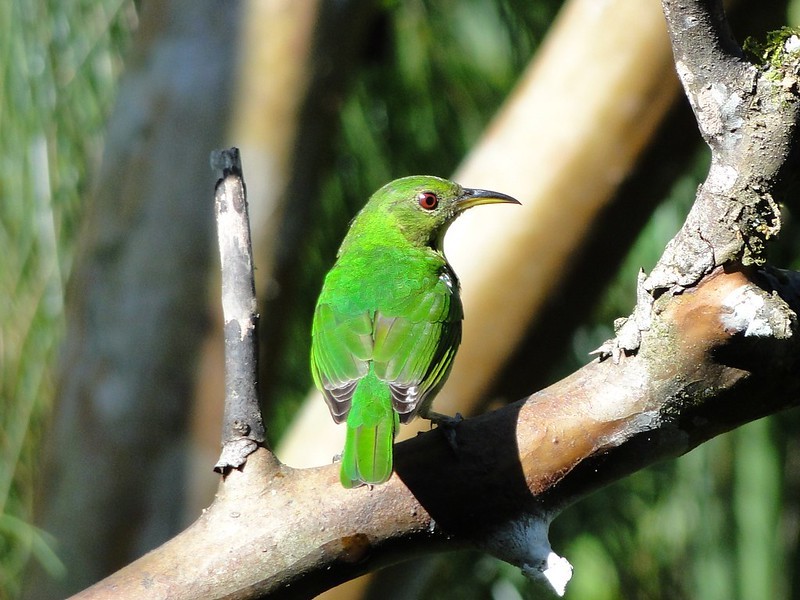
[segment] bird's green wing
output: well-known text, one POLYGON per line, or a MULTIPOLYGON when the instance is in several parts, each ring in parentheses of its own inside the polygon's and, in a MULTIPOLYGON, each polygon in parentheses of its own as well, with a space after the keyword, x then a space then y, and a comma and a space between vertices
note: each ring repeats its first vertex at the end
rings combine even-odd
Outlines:
POLYGON ((340 423, 346 419, 358 381, 368 373, 368 362, 372 356, 373 343, 372 339, 373 327, 372 319, 369 313, 345 314, 336 311, 329 303, 322 302, 317 305, 313 319, 311 360, 312 374, 318 388, 322 391, 335 422, 340 423))
POLYGON ((445 267, 435 284, 418 294, 404 307, 403 314, 389 314, 380 310, 374 316, 374 347, 372 357, 376 376, 390 385, 393 407, 399 413, 401 422, 410 421, 446 380, 461 338, 461 325, 463 314, 456 280, 449 268, 445 267))

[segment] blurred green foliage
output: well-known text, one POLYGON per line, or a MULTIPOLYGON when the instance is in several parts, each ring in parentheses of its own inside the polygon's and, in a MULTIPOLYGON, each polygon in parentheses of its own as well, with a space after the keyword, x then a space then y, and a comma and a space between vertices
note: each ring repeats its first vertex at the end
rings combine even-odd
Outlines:
POLYGON ((122 67, 120 58, 137 18, 130 0, 82 0, 62 3, 56 0, 8 0, 0 4, 0 240, 0 484, 0 597, 13 597, 18 591, 20 570, 32 556, 56 573, 60 566, 48 545, 46 535, 29 525, 37 454, 53 388, 52 369, 64 324, 63 291, 70 268, 91 171, 100 153, 105 122, 114 96, 117 79, 122 67))
MULTIPOLYGON (((58 565, 43 533, 29 526, 35 458, 52 391, 52 367, 63 326, 63 290, 70 268, 91 171, 101 151, 103 126, 137 13, 131 0, 81 0, 73 2, 9 0, 0 7, 0 256, 0 597, 16 594, 20 569, 31 556, 57 571, 58 565)), ((794 413, 752 424, 706 444, 680 459, 641 472, 569 508, 553 525, 553 547, 576 566, 566 597, 596 600, 617 598, 712 599, 800 597, 799 539, 800 515, 800 445, 795 441, 799 418, 794 413)), ((324 199, 304 253, 303 302, 298 305, 282 359, 281 404, 273 419, 272 432, 282 430, 311 385, 308 369, 308 323, 323 272, 329 267, 349 220, 373 190, 390 178, 417 173, 451 174, 515 83, 560 5, 560 0, 538 2, 500 1, 411 0, 385 3, 379 39, 356 76, 353 91, 343 106, 334 167, 324 183, 324 199)), ((574 336, 573 351, 562 367, 566 372, 584 363, 588 351, 610 336, 613 319, 631 311, 637 269, 651 267, 682 222, 709 160, 698 142, 697 159, 647 225, 598 307, 574 336)), ((477 552, 460 552, 434 558, 415 587, 424 598, 491 598, 499 600, 540 597, 546 594, 512 567, 477 552)), ((785 266, 800 267, 800 245, 789 214, 783 240, 772 255, 785 266)), ((792 2, 789 9, 800 15, 800 2, 792 2)))

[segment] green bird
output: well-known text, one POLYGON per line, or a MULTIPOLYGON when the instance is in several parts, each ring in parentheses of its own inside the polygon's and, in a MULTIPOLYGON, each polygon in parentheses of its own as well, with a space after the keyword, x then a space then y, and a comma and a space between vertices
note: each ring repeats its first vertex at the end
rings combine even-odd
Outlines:
POLYGON ((400 423, 407 423, 417 415, 435 420, 439 415, 430 411, 431 402, 449 374, 460 341, 463 315, 458 280, 443 254, 443 239, 448 226, 466 209, 486 203, 520 203, 509 195, 485 190, 464 188, 452 181, 430 176, 412 176, 394 180, 378 190, 354 219, 337 254, 337 260, 326 277, 313 315, 311 367, 316 386, 322 391, 335 423, 347 423, 346 441, 341 460, 341 483, 345 488, 386 482, 393 470, 392 447, 400 423))

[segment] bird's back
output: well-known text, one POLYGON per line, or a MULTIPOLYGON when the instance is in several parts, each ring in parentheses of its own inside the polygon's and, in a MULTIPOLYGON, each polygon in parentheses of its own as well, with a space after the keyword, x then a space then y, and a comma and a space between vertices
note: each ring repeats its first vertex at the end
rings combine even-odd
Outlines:
POLYGON ((441 254, 429 248, 421 249, 373 245, 356 252, 349 251, 341 255, 327 276, 315 311, 312 342, 312 369, 318 386, 323 391, 335 421, 340 422, 346 417, 357 382, 367 375, 371 363, 377 377, 391 387, 394 404, 404 422, 413 417, 422 401, 439 387, 448 373, 451 360, 460 341, 462 312, 457 280, 441 254))

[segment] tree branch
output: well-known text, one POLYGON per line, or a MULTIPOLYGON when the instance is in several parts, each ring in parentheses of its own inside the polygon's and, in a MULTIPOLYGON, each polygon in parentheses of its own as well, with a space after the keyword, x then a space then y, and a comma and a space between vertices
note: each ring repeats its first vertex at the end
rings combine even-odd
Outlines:
POLYGON ((257 386, 258 360, 256 303, 250 233, 246 193, 238 148, 211 153, 212 167, 221 170, 222 176, 216 185, 215 205, 222 274, 222 303, 224 319, 225 359, 225 404, 222 435, 223 447, 221 455, 214 469, 223 474, 234 468, 240 468, 252 452, 265 441, 265 430, 259 403, 257 386))
MULTIPOLYGON (((683 228, 650 276, 646 287, 650 290, 690 285, 717 266, 733 260, 740 260, 745 264, 762 264, 764 242, 780 230, 780 216, 771 192, 779 182, 776 174, 788 159, 788 151, 793 147, 799 106, 797 94, 781 88, 785 82, 774 80, 774 76, 743 60, 743 53, 731 35, 719 0, 662 0, 674 51, 676 67, 704 138, 712 150, 712 163, 707 179, 683 228)), ((797 66, 797 56, 791 60, 797 66)))
POLYGON ((746 265, 763 265, 765 244, 780 231, 780 211, 774 198, 786 194, 787 179, 781 175, 790 164, 795 164, 796 130, 800 108, 796 89, 799 54, 786 52, 784 64, 776 70, 760 68, 741 59, 743 52, 733 41, 719 0, 662 0, 677 69, 704 138, 711 148, 712 158, 709 173, 682 228, 671 242, 649 276, 640 278, 637 305, 631 318, 620 320, 616 325, 617 337, 597 350, 601 357, 612 355, 617 359, 621 352, 635 352, 639 347, 642 332, 652 325, 654 301, 663 293, 676 294, 691 286, 720 266, 734 262, 746 265))
POLYGON ((228 474, 213 505, 183 534, 82 594, 81 598, 191 598, 202 596, 247 598, 270 597, 309 597, 359 574, 418 553, 470 545, 481 547, 535 575, 551 555, 546 536, 548 524, 562 508, 596 489, 649 464, 681 454, 720 433, 798 403, 800 384, 795 376, 800 365, 796 313, 800 308, 800 276, 768 270, 752 274, 763 286, 754 285, 747 273, 717 271, 694 289, 676 298, 663 312, 659 328, 646 333, 640 354, 617 363, 594 361, 566 379, 518 403, 460 424, 455 453, 436 429, 396 446, 396 473, 385 485, 346 490, 338 483, 338 465, 298 471, 284 466, 270 476, 271 458, 263 449, 253 454, 243 469, 228 474), (758 328, 764 336, 747 335, 758 328))

